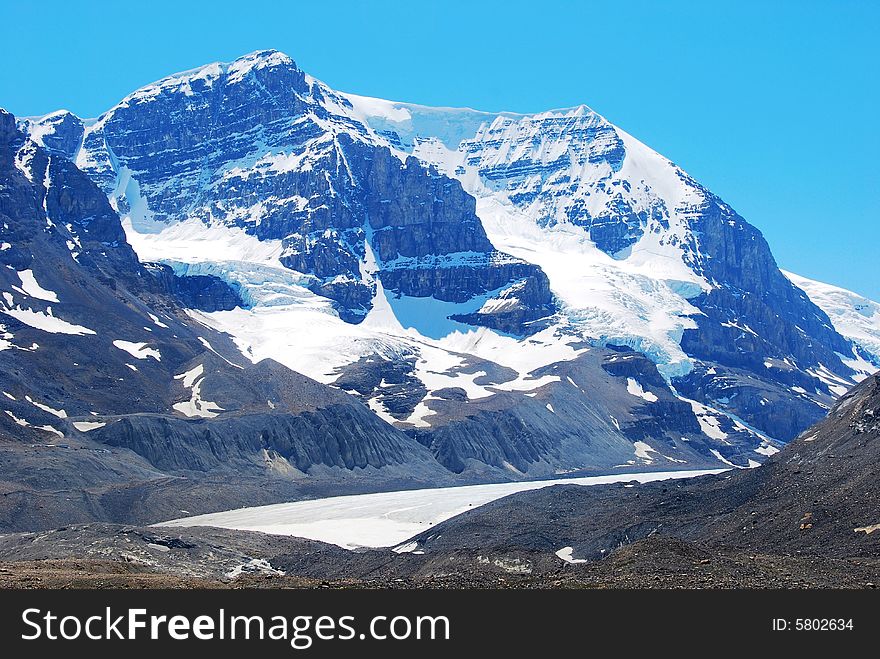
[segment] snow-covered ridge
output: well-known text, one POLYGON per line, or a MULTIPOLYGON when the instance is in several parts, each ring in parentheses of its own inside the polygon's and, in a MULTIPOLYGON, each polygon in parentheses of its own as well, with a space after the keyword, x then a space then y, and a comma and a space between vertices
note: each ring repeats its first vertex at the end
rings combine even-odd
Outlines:
POLYGON ((809 279, 787 271, 782 272, 797 286, 806 292, 810 299, 828 315, 836 330, 862 348, 871 363, 858 363, 859 356, 844 356, 849 360, 853 360, 851 365, 861 371, 873 372, 880 368, 880 304, 851 291, 835 286, 809 279))
POLYGON ((239 58, 230 63, 216 62, 167 76, 153 83, 144 86, 125 97, 119 105, 127 105, 135 101, 150 100, 164 91, 181 92, 188 96, 194 96, 194 85, 209 87, 223 75, 227 75, 230 83, 240 82, 249 72, 275 66, 288 66, 295 67, 293 60, 283 53, 273 50, 263 50, 253 52, 239 58))
POLYGON ((510 112, 491 113, 467 108, 436 107, 392 101, 346 93, 340 93, 350 103, 356 116, 380 133, 385 134, 389 131, 396 133, 400 140, 399 147, 406 151, 412 151, 416 139, 436 138, 450 149, 456 149, 463 140, 472 138, 483 124, 490 123, 498 116, 511 117, 521 117, 526 115, 510 112))

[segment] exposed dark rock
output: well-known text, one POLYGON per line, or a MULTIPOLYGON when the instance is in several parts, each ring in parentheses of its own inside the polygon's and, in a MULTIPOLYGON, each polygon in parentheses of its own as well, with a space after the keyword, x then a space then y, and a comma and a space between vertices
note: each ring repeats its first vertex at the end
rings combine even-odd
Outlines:
POLYGON ((236 291, 226 282, 218 277, 211 275, 194 275, 182 276, 176 275, 170 266, 159 263, 144 263, 147 270, 158 280, 160 290, 178 299, 183 307, 209 312, 233 309, 244 304, 236 291))
POLYGON ((426 396, 427 390, 423 383, 412 374, 415 364, 415 357, 393 360, 376 355, 365 357, 344 367, 334 384, 341 390, 359 394, 364 400, 375 399, 384 406, 393 417, 402 420, 410 416, 419 402, 426 396))
MULTIPOLYGON (((446 389, 424 402, 431 411, 431 428, 412 427, 406 432, 430 448, 438 461, 454 473, 491 474, 493 478, 547 477, 564 473, 607 473, 608 469, 678 470, 684 462, 691 466, 717 466, 714 449, 732 462, 744 466, 762 456, 753 450, 760 442, 719 414, 710 418, 724 434, 724 442, 705 435, 691 405, 673 395, 654 364, 642 354, 626 350, 592 349, 573 361, 556 364, 535 372, 533 377, 552 376, 553 381, 524 396, 500 391, 486 399, 467 400, 460 390, 446 389), (647 455, 636 450, 635 442, 642 441, 651 449, 647 455), (633 395, 630 379, 641 388, 642 395, 633 395)), ((502 385, 512 377, 500 372, 479 382, 483 386, 502 385)), ((470 368, 483 369, 479 361, 470 368)))
POLYGON ((720 286, 691 301, 706 315, 695 318, 700 329, 684 331, 682 348, 695 358, 725 367, 714 371, 730 372, 733 377, 726 378, 713 373, 711 378, 706 375, 707 368, 700 369, 675 383, 687 396, 709 401, 747 420, 760 429, 782 440, 788 440, 821 418, 836 395, 824 381, 806 372, 828 369, 835 373, 847 373, 850 369, 841 363, 839 354, 851 354, 851 345, 834 330, 828 317, 780 272, 763 235, 713 196, 696 222, 703 252, 714 256, 703 262, 704 273, 720 286), (792 387, 803 388, 809 395, 793 394, 792 387))

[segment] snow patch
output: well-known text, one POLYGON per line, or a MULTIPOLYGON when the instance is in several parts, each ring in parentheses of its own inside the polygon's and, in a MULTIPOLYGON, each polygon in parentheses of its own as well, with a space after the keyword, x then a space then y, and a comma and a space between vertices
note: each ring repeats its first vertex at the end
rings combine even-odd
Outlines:
POLYGON ((57 417, 62 419, 67 418, 67 414, 65 410, 61 409, 55 409, 49 406, 39 402, 35 401, 29 396, 25 396, 25 399, 29 402, 34 406, 57 417))
POLYGON ((161 361, 161 353, 156 349, 148 347, 148 343, 139 343, 120 340, 114 340, 113 345, 117 348, 126 352, 137 359, 142 360, 150 358, 161 361))
POLYGON ((572 564, 586 563, 590 561, 587 559, 577 559, 573 558, 573 547, 569 546, 560 549, 554 554, 567 563, 572 564))
POLYGON ((32 297, 44 300, 50 302, 58 303, 59 300, 55 292, 45 289, 37 283, 32 270, 29 269, 17 272, 22 283, 22 290, 32 297))
POLYGON ((651 392, 645 390, 639 382, 630 376, 627 380, 627 392, 635 397, 639 397, 648 402, 656 402, 659 398, 651 392))
POLYGON ((252 559, 245 563, 237 566, 225 574, 228 579, 235 579, 246 573, 254 573, 268 575, 274 575, 283 576, 286 572, 272 567, 270 563, 264 559, 252 559))
POLYGON ((397 421, 387 410, 382 402, 376 398, 370 398, 367 402, 370 409, 381 419, 389 424, 394 425, 397 421))
POLYGON ((36 311, 29 308, 25 310, 19 306, 15 308, 0 308, 0 312, 15 318, 21 322, 36 329, 50 333, 73 335, 95 335, 96 332, 88 328, 68 322, 56 317, 52 313, 52 308, 48 307, 46 312, 36 311))
POLYGON ((101 428, 107 425, 105 422, 77 421, 72 423, 72 424, 78 431, 83 432, 88 432, 97 429, 101 428))
POLYGON ((720 420, 724 415, 696 401, 688 399, 683 399, 690 403, 692 410, 698 421, 702 432, 707 436, 712 439, 723 441, 728 440, 728 434, 720 429, 720 420))
POLYGON ((724 464, 728 465, 735 468, 740 468, 739 466, 733 463, 728 460, 716 449, 710 449, 710 451, 718 460, 724 464))
POLYGON ((174 376, 174 379, 180 379, 186 388, 192 388, 196 380, 202 376, 204 371, 203 365, 199 364, 190 370, 178 375, 174 376))
POLYGON ((18 425, 24 427, 28 427, 32 425, 29 422, 16 416, 15 414, 8 410, 5 410, 5 413, 18 425))
POLYGON ((168 329, 169 327, 168 325, 160 321, 158 317, 152 314, 148 314, 153 323, 157 326, 161 328, 168 329))
POLYGON ((202 364, 184 373, 174 376, 174 380, 182 380, 184 387, 191 389, 191 396, 189 400, 173 404, 173 409, 188 417, 213 418, 224 410, 214 402, 202 400, 201 395, 201 387, 204 381, 202 364))

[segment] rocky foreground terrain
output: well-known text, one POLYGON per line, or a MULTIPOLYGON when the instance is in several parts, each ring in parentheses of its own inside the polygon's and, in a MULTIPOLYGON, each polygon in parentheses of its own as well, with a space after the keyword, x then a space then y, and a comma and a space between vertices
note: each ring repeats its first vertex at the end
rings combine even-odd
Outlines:
POLYGON ((561 485, 505 497, 439 524, 398 549, 353 551, 310 540, 212 528, 167 529, 101 524, 78 525, 51 531, 0 536, 0 585, 7 587, 243 587, 469 588, 473 587, 586 588, 874 588, 880 579, 880 492, 876 485, 880 454, 880 377, 873 376, 842 398, 830 415, 760 467, 679 481, 585 487, 561 485))
POLYGON ((460 551, 428 555, 397 554, 381 551, 354 553, 324 543, 245 532, 195 528, 171 535, 152 529, 88 524, 47 534, 21 534, 0 539, 0 588, 500 588, 874 588, 880 578, 880 558, 832 558, 808 555, 790 555, 722 549, 657 534, 620 548, 603 560, 569 564, 543 551, 494 552, 460 551))

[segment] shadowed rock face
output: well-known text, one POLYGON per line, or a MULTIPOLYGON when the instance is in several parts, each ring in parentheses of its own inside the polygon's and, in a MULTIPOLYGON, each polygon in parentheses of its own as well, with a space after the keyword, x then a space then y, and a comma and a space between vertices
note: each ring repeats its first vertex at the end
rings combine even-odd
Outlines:
POLYGON ((704 363, 675 383, 685 395, 702 400, 725 400, 725 408, 782 440, 793 439, 807 426, 820 420, 837 394, 809 372, 824 368, 834 373, 846 373, 850 370, 841 361, 840 355, 852 354, 852 345, 836 332, 827 316, 781 273, 762 234, 719 201, 712 199, 705 207, 697 223, 702 250, 714 258, 705 260, 705 273, 721 285, 691 301, 704 315, 696 319, 698 330, 684 330, 682 349, 704 363), (791 386, 818 394, 812 398, 791 395, 791 386), (757 386, 747 376, 757 374, 763 382, 757 386), (710 365, 717 365, 713 374, 707 374, 710 365), (772 367, 767 367, 768 358, 773 358, 772 367))
POLYGON ((39 148, 17 131, 12 115, 0 111, 0 241, 11 246, 0 252, 0 328, 3 339, 0 350, 0 450, 4 496, 0 503, 0 527, 34 528, 64 519, 123 519, 139 497, 153 498, 157 513, 172 499, 200 490, 202 481, 216 479, 217 503, 201 500, 206 507, 256 501, 261 487, 276 497, 295 498, 301 480, 317 470, 329 488, 349 478, 357 484, 367 472, 375 488, 390 481, 439 483, 449 476, 424 447, 375 416, 357 400, 270 361, 250 364, 226 337, 192 320, 181 307, 213 309, 233 307, 241 302, 227 284, 210 276, 176 277, 169 267, 141 264, 127 242, 118 217, 101 191, 70 161, 39 148), (184 476, 187 487, 167 489, 167 480, 184 476))
POLYGON ((244 304, 237 292, 226 282, 218 277, 211 275, 196 275, 180 276, 176 274, 170 266, 159 263, 145 263, 144 265, 153 277, 157 279, 160 290, 178 299, 184 308, 195 309, 210 312, 233 309, 244 304))

